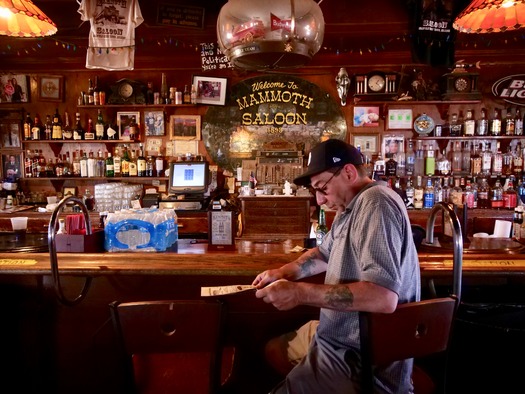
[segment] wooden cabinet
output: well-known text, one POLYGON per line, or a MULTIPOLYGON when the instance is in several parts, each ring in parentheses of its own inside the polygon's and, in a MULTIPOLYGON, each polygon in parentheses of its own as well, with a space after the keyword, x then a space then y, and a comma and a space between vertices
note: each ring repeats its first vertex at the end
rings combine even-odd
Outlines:
POLYGON ((258 196, 254 197, 240 197, 242 213, 242 237, 267 238, 271 238, 308 237, 310 230, 310 197, 282 196, 258 196))

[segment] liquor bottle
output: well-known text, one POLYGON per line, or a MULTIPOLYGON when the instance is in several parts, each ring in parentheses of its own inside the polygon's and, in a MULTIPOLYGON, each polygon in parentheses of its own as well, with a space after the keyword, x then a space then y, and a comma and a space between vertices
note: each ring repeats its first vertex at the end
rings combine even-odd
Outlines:
POLYGON ((495 209, 499 209, 503 208, 503 189, 499 178, 497 178, 494 186, 491 190, 490 195, 490 208, 495 209))
POLYGON ((516 108, 515 119, 515 135, 523 135, 523 116, 522 118, 520 107, 516 108))
POLYGON ((44 134, 44 139, 47 140, 51 140, 52 138, 52 123, 50 115, 46 115, 45 127, 44 134))
POLYGON ((425 163, 425 175, 431 176, 435 175, 435 153, 432 142, 426 152, 425 163))
POLYGON ((155 161, 151 155, 148 155, 146 159, 146 177, 154 177, 155 175, 155 161))
POLYGON ((85 191, 82 197, 82 199, 88 211, 93 211, 95 208, 95 201, 94 197, 91 193, 89 189, 85 189, 85 191))
POLYGON ((463 143, 462 156, 462 163, 461 167, 464 174, 469 174, 470 172, 470 166, 471 152, 473 149, 473 144, 469 145, 468 141, 464 141, 463 143))
POLYGON ((94 92, 95 90, 91 79, 88 79, 88 87, 87 100, 87 104, 89 105, 93 105, 94 103, 94 92))
POLYGON ((500 148, 500 143, 498 140, 496 143, 496 151, 492 156, 492 166, 491 170, 492 174, 497 176, 502 175, 503 171, 503 155, 500 148))
POLYGON ((493 117, 490 119, 489 124, 489 131, 490 135, 495 136, 500 136, 501 134, 502 124, 501 120, 500 111, 496 108, 495 108, 493 113, 493 117))
POLYGON ((72 140, 73 138, 73 130, 71 129, 68 112, 65 112, 64 115, 64 126, 62 131, 63 139, 66 140, 72 140))
POLYGON ((425 169, 425 151, 423 150, 422 143, 419 139, 417 142, 418 145, 416 150, 414 175, 416 176, 420 176, 424 175, 425 169))
POLYGON ((84 134, 84 140, 95 140, 95 133, 92 120, 91 118, 88 118, 88 124, 84 134))
POLYGON ((90 151, 88 155, 87 163, 87 167, 88 177, 92 178, 96 176, 96 160, 92 151, 90 151))
POLYGON ((24 132, 24 140, 28 141, 32 139, 32 131, 33 121, 30 116, 30 113, 27 113, 26 116, 23 126, 24 132))
POLYGON ((467 206, 467 208, 473 209, 475 206, 475 196, 473 188, 470 179, 467 179, 466 182, 464 194, 464 202, 467 206))
POLYGON ((412 178, 408 178, 407 183, 405 189, 405 193, 406 197, 405 204, 407 209, 414 209, 414 196, 415 190, 413 186, 413 183, 412 178))
POLYGON ((523 223, 523 219, 524 211, 523 206, 518 206, 514 209, 513 218, 513 233, 512 238, 516 240, 520 240, 522 238, 521 233, 521 228, 523 223))
POLYGON ((147 81, 146 101, 146 104, 151 105, 155 104, 154 103, 154 97, 153 82, 149 81, 148 83, 147 81))
POLYGON ((185 85, 184 91, 183 94, 183 104, 191 104, 191 93, 188 87, 188 85, 185 85))
POLYGON ((121 161, 121 176, 124 177, 129 177, 130 175, 130 163, 131 159, 128 151, 126 147, 124 147, 124 150, 122 154, 121 161))
POLYGON ((434 182, 434 204, 437 203, 442 202, 444 201, 443 194, 443 188, 441 184, 442 180, 442 178, 436 178, 434 182))
POLYGON ((442 195, 443 193, 442 201, 446 202, 450 201, 450 194, 451 190, 449 182, 451 182, 449 180, 450 178, 448 176, 443 178, 442 195))
POLYGON ((139 154, 136 161, 137 161, 137 176, 141 177, 145 177, 146 175, 146 159, 143 154, 143 150, 142 143, 139 152, 139 154))
POLYGON ((423 208, 424 198, 424 190, 422 186, 422 177, 417 175, 416 180, 416 185, 414 189, 414 208, 419 210, 423 208))
POLYGON ((470 162, 470 172, 472 176, 478 176, 482 171, 482 160, 478 150, 474 144, 472 155, 471 153, 470 162))
POLYGON ((121 158, 120 153, 118 148, 115 148, 115 152, 113 160, 114 166, 114 175, 115 177, 119 177, 122 176, 121 168, 121 158))
POLYGON ((521 178, 523 171, 523 152, 522 148, 521 141, 518 141, 517 145, 516 143, 516 148, 513 154, 513 173, 517 179, 521 179, 521 178))
POLYGON ((139 127, 134 116, 132 116, 131 119, 129 126, 129 136, 131 141, 134 141, 139 139, 139 127))
POLYGON ((503 193, 503 207, 506 209, 513 210, 515 209, 517 205, 518 199, 517 193, 514 187, 514 179, 515 178, 512 177, 508 178, 508 185, 506 189, 503 193))
POLYGON ((316 245, 318 246, 322 244, 324 238, 328 231, 328 228, 326 224, 325 212, 323 208, 320 208, 319 215, 318 224, 315 231, 316 239, 316 245))
POLYGON ((131 157, 129 163, 129 176, 132 177, 137 177, 138 175, 138 168, 136 155, 135 150, 131 150, 131 157))
POLYGON ((69 151, 67 152, 66 152, 64 164, 64 176, 67 177, 73 176, 73 166, 70 155, 69 151))
POLYGON ((105 176, 108 177, 113 177, 115 176, 114 169, 114 161, 111 152, 108 152, 107 157, 105 161, 105 176))
POLYGON ((101 149, 99 149, 97 155, 95 169, 95 176, 98 177, 104 177, 105 175, 105 159, 104 157, 101 149))
POLYGON ((55 113, 53 117, 52 130, 52 139, 55 140, 61 140, 63 139, 62 130, 62 122, 57 108, 55 113))
POLYGON ((451 118, 449 124, 449 135, 452 137, 457 137, 462 136, 462 131, 463 125, 459 122, 457 113, 452 113, 451 118))
POLYGON ((40 140, 44 139, 44 135, 45 131, 44 127, 40 121, 40 118, 37 116, 35 116, 34 121, 34 123, 31 129, 31 139, 34 140, 40 140))
POLYGON ((83 151, 82 156, 80 160, 80 176, 83 177, 88 177, 88 159, 87 155, 85 151, 83 151))
POLYGON ((192 84, 191 89, 191 104, 197 104, 197 89, 195 84, 192 84))
POLYGON ((454 177, 454 186, 451 190, 450 193, 449 201, 453 204, 458 206, 462 206, 463 204, 463 190, 460 185, 461 180, 460 177, 454 177))
POLYGON ((507 151, 502 155, 502 174, 508 176, 512 175, 513 174, 513 170, 514 156, 512 150, 512 146, 508 145, 507 147, 507 151))
MULTIPOLYGON (((72 170, 73 176, 78 177, 82 176, 81 175, 81 169, 80 156, 80 152, 78 151, 74 152, 73 153, 73 157, 72 170)), ((86 161, 86 165, 87 167, 87 163, 86 161)))
POLYGON ((24 161, 24 177, 29 178, 33 177, 32 170, 32 158, 33 154, 31 150, 29 148, 26 152, 26 153, 24 161))
POLYGON ((396 169, 396 175, 400 177, 402 177, 406 175, 406 155, 404 149, 404 143, 400 141, 398 151, 396 155, 397 166, 396 169))
POLYGON ((76 122, 75 127, 73 131, 73 139, 76 140, 83 140, 84 138, 84 130, 81 124, 80 113, 77 112, 76 115, 76 122))
POLYGON ((476 122, 474 118, 474 112, 471 108, 466 111, 466 116, 464 122, 463 128, 463 132, 465 136, 475 136, 476 122))
POLYGON ((385 163, 385 175, 391 177, 396 176, 397 166, 397 162, 395 158, 394 154, 390 153, 388 155, 387 153, 388 159, 385 163))
POLYGON ((446 152, 444 148, 443 151, 436 161, 437 173, 439 175, 446 175, 450 174, 451 168, 451 164, 447 157, 446 156, 446 152))
POLYGON ((161 177, 165 174, 163 173, 164 167, 164 161, 163 156, 159 154, 157 157, 156 155, 155 162, 156 175, 157 177, 161 177))
POLYGON ((97 140, 101 140, 105 139, 105 125, 102 114, 102 112, 100 109, 98 110, 97 121, 95 127, 95 132, 96 138, 97 140))
POLYGON ((427 184, 424 190, 423 203, 423 209, 429 209, 433 208, 434 204, 434 188, 432 182, 432 178, 428 176, 427 180, 427 184))
POLYGON ((164 73, 162 73, 161 78, 161 91, 160 93, 162 101, 162 104, 166 104, 169 99, 169 92, 167 83, 166 74, 164 73))
POLYGON ((482 108, 480 113, 480 117, 477 121, 477 123, 476 134, 480 136, 485 136, 489 134, 489 124, 487 116, 487 112, 485 108, 482 108))
POLYGON ((407 176, 411 176, 414 175, 415 165, 415 154, 413 142, 414 141, 410 140, 408 142, 408 148, 405 156, 406 158, 405 163, 406 161, 406 167, 405 171, 407 176))
POLYGON ((56 159, 55 172, 57 177, 64 177, 64 169, 65 167, 60 154, 56 159))
POLYGON ((487 176, 491 174, 492 164, 492 154, 491 143, 489 143, 485 142, 485 148, 482 152, 481 154, 482 162, 482 175, 483 175, 487 176))
POLYGON ((505 123, 505 128, 504 128, 506 136, 510 136, 514 135, 515 131, 515 119, 512 113, 512 112, 511 108, 507 108, 506 112, 505 123))
POLYGON ((456 141, 454 145, 453 144, 452 159, 451 164, 452 170, 452 174, 457 175, 461 174, 462 172, 462 166, 463 162, 462 157, 462 151, 460 143, 460 141, 456 141))
POLYGON ((520 198, 521 202, 521 204, 525 204, 525 174, 521 179, 518 185, 518 197, 520 198))

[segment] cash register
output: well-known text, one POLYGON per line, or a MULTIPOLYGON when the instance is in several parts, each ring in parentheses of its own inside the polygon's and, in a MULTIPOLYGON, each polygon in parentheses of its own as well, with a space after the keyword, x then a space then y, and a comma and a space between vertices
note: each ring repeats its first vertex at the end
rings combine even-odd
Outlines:
POLYGON ((169 174, 168 197, 159 203, 159 208, 164 209, 187 210, 199 210, 204 209, 205 193, 207 192, 209 183, 209 163, 206 161, 181 161, 170 163, 169 170, 169 174))

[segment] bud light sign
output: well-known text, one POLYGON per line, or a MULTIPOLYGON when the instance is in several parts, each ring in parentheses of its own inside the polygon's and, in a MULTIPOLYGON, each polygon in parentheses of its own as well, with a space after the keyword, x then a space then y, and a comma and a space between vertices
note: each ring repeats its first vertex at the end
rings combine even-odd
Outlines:
POLYGON ((513 75, 505 77, 495 82, 492 87, 492 91, 495 97, 500 98, 509 103, 517 105, 525 105, 525 74, 521 74, 517 75, 513 75))

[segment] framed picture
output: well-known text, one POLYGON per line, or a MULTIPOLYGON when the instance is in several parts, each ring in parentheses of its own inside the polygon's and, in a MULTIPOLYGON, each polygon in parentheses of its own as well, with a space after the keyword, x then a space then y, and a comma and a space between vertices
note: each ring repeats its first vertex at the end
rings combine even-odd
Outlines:
POLYGON ((361 152, 366 153, 375 153, 379 151, 378 147, 379 133, 374 134, 352 135, 352 145, 356 146, 360 146, 361 152))
POLYGON ((371 107, 363 106, 355 106, 354 109, 353 127, 375 127, 379 126, 379 106, 369 106, 371 107))
POLYGON ((1 118, 0 121, 0 143, 2 148, 21 148, 21 121, 18 119, 1 118))
POLYGON ((7 74, 0 74, 0 103, 6 103, 29 102, 28 76, 23 74, 16 74, 11 73, 7 74))
POLYGON ((70 195, 76 196, 77 192, 77 188, 75 187, 64 187, 62 191, 63 195, 63 197, 70 195))
POLYGON ((170 115, 170 140, 201 140, 201 119, 200 115, 170 115))
POLYGON ((163 111, 144 111, 145 136, 165 136, 165 120, 163 111))
POLYGON ((413 118, 412 109, 388 109, 387 126, 387 130, 398 130, 400 129, 411 130, 413 126, 413 118))
POLYGON ((2 175, 3 179, 5 179, 10 182, 16 182, 22 175, 23 171, 21 154, 18 151, 17 153, 13 152, 14 153, 3 153, 1 159, 2 157, 2 175))
POLYGON ((225 78, 210 77, 198 76, 193 76, 193 84, 196 88, 197 94, 196 102, 200 104, 215 105, 225 105, 226 93, 227 79, 225 78))
POLYGON ((63 101, 64 95, 64 78, 61 76, 54 76, 51 75, 47 76, 42 76, 38 77, 38 99, 41 101, 63 101))
POLYGON ((135 122, 140 125, 140 112, 132 111, 128 112, 117 112, 117 124, 119 131, 119 140, 130 140, 130 130, 129 130, 132 119, 135 119, 135 122))
POLYGON ((386 135, 383 137, 382 150, 381 152, 384 159, 385 158, 390 157, 391 154, 395 154, 400 150, 399 146, 400 147, 402 144, 404 149, 404 135, 386 135))

